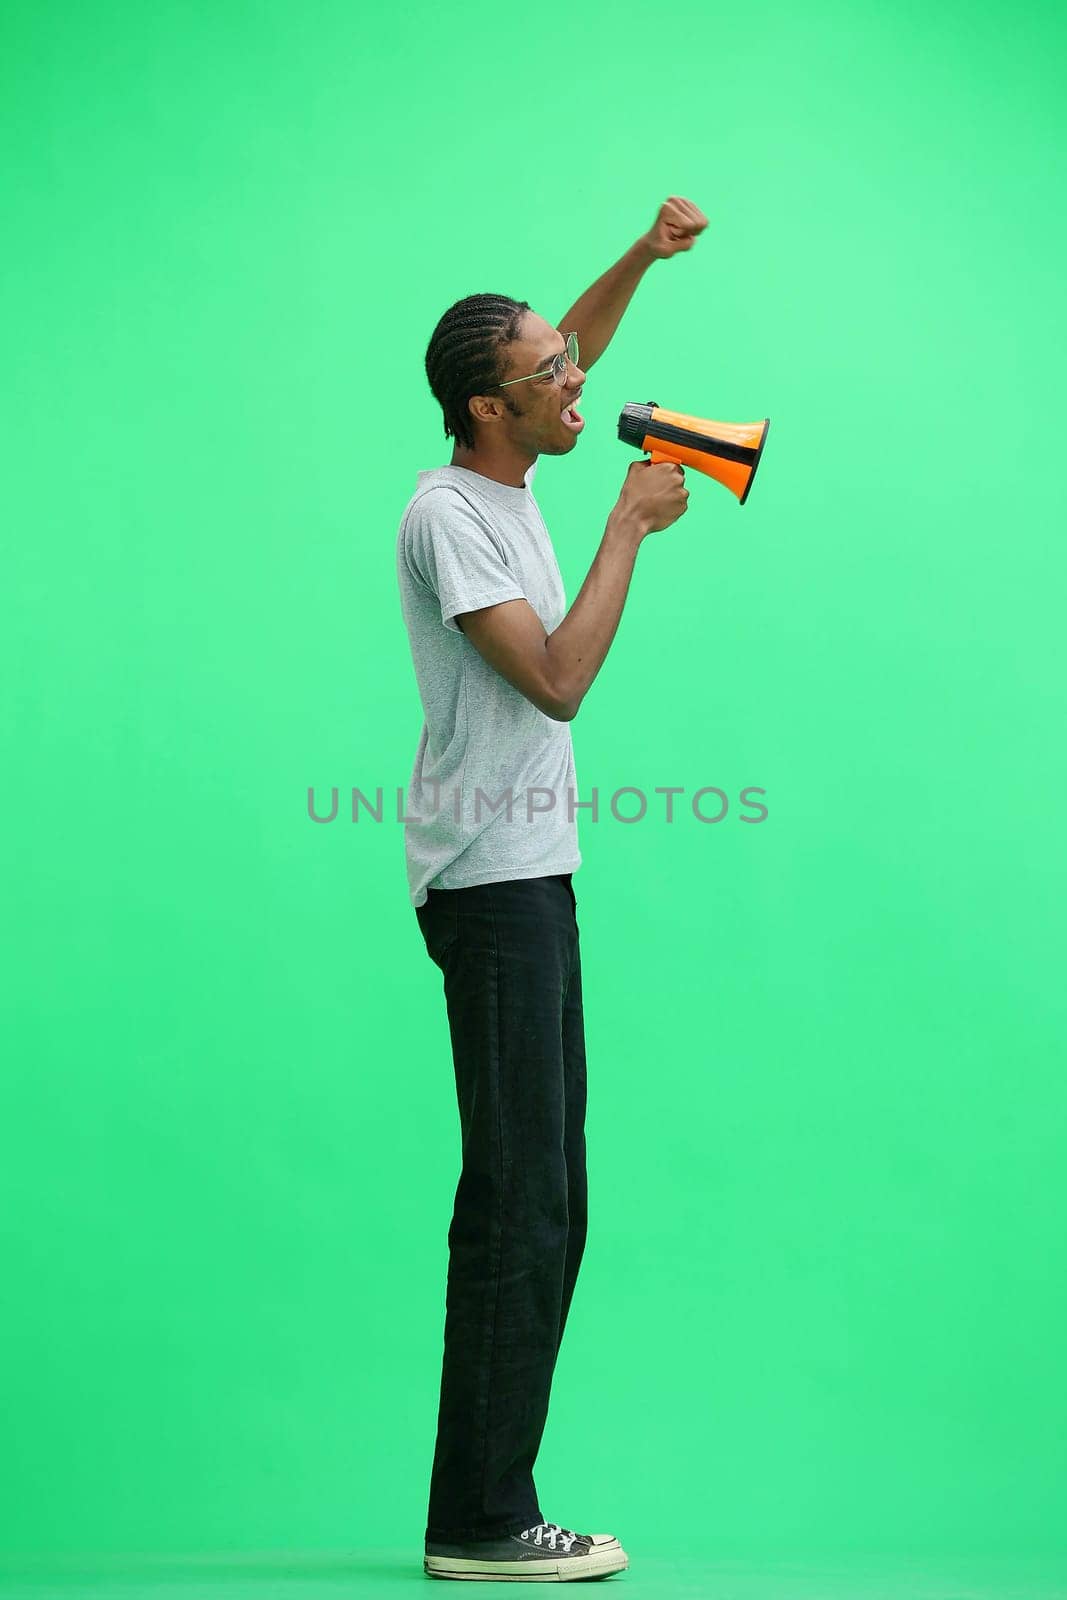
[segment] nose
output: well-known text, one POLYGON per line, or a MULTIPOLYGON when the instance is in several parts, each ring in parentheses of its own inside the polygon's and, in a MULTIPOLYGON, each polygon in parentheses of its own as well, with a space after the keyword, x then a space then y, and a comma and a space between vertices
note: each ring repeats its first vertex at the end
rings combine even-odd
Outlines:
POLYGON ((564 388, 576 391, 584 385, 586 374, 576 363, 570 362, 568 357, 568 370, 564 380, 564 388))

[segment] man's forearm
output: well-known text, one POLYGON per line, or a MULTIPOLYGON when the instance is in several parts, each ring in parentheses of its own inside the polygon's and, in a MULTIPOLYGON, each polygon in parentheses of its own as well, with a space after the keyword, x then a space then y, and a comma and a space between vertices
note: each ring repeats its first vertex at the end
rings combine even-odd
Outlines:
POLYGON ((546 638, 545 648, 550 661, 550 672, 559 703, 567 708, 569 721, 574 716, 603 663, 615 635, 627 595, 638 549, 646 531, 632 511, 615 507, 609 517, 602 541, 578 596, 560 625, 546 638))
POLYGON ((579 340, 579 366, 587 370, 601 355, 613 336, 638 284, 654 257, 647 240, 642 237, 575 302, 558 325, 561 332, 577 331, 579 340))

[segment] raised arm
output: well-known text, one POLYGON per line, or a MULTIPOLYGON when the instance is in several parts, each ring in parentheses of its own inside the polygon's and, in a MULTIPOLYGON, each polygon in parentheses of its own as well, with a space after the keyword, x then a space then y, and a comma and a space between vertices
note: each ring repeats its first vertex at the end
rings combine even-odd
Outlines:
POLYGON ((691 249, 696 237, 708 224, 708 218, 691 202, 675 195, 662 203, 653 226, 633 244, 620 259, 589 287, 570 308, 557 326, 562 333, 578 332, 581 363, 586 370, 599 358, 612 338, 640 280, 652 262, 691 249))

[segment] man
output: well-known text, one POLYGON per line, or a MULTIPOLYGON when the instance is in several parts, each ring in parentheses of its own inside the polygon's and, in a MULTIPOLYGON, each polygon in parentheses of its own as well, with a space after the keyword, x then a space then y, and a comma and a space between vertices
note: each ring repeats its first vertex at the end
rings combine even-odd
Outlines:
POLYGON ((575 303, 556 328, 519 300, 476 294, 454 304, 438 322, 427 351, 425 371, 454 443, 451 465, 421 472, 399 527, 397 577, 425 719, 408 793, 405 840, 410 897, 428 953, 443 975, 462 1135, 462 1165, 451 1223, 440 1405, 425 1538, 424 1571, 437 1577, 521 1579, 600 1577, 629 1565, 614 1535, 584 1535, 542 1518, 533 1479, 554 1369, 586 1239, 585 1060, 579 939, 572 875, 581 863, 574 815, 578 800, 570 727, 612 643, 643 537, 669 526, 686 510, 687 494, 680 465, 633 461, 578 597, 568 612, 555 554, 530 487, 539 455, 573 452, 584 424, 576 409, 588 369, 603 352, 650 261, 690 249, 708 220, 690 201, 671 196, 647 233, 575 303))

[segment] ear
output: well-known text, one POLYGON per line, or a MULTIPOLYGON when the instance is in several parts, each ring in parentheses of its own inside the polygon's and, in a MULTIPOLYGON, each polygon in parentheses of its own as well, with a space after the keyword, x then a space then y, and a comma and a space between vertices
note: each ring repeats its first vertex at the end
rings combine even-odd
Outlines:
POLYGON ((491 396, 475 395, 468 400, 468 410, 475 421, 482 423, 491 422, 500 415, 501 407, 500 401, 491 396))

